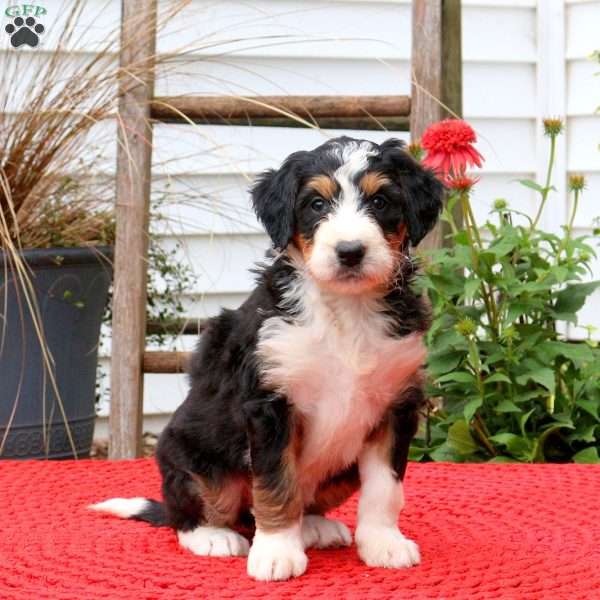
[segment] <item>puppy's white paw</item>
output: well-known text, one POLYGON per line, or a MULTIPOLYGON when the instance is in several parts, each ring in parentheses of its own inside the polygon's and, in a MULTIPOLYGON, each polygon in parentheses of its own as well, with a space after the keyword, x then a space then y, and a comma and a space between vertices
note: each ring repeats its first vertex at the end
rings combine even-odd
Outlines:
POLYGON ((292 530, 270 533, 257 530, 248 556, 247 571, 250 576, 261 581, 283 580, 301 575, 306 571, 308 560, 302 545, 302 541, 297 527, 292 530))
POLYGON ((336 520, 331 520, 319 515, 305 515, 302 524, 302 533, 303 543, 305 548, 324 548, 346 546, 352 545, 352 536, 346 525, 336 520))
POLYGON ((220 528, 205 526, 201 526, 189 531, 178 531, 177 533, 180 545, 195 554, 203 556, 225 557, 230 556, 246 556, 249 551, 249 542, 243 536, 232 530, 225 528, 220 528))
POLYGON ((410 567, 420 563, 420 553, 417 544, 404 536, 396 527, 371 526, 362 528, 358 526, 355 537, 360 558, 369 566, 375 567, 398 568, 410 567))

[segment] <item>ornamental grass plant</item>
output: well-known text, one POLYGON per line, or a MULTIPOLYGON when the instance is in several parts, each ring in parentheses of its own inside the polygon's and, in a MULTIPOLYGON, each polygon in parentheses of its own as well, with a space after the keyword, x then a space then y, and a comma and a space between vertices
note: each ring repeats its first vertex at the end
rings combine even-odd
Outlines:
POLYGON ((422 162, 435 170, 448 188, 448 201, 442 217, 449 229, 449 246, 429 253, 425 261, 424 275, 419 284, 431 300, 434 322, 426 340, 429 348, 428 369, 431 401, 422 430, 411 449, 412 459, 489 462, 600 462, 600 349, 591 338, 577 342, 569 339, 569 327, 578 324, 578 313, 591 293, 600 286, 600 281, 589 281, 596 246, 592 236, 575 236, 573 225, 586 184, 583 175, 569 177, 570 213, 559 234, 539 229, 540 216, 552 205, 552 180, 556 142, 564 127, 559 119, 546 119, 544 125, 550 148, 546 179, 541 183, 526 179, 519 183, 534 191, 540 201, 533 219, 503 199, 497 199, 487 221, 478 224, 471 205, 471 193, 478 180, 466 171, 481 164, 482 158, 475 148, 476 135, 464 121, 446 121, 433 125, 422 138, 422 162), (456 221, 454 208, 461 207, 462 223, 456 221))

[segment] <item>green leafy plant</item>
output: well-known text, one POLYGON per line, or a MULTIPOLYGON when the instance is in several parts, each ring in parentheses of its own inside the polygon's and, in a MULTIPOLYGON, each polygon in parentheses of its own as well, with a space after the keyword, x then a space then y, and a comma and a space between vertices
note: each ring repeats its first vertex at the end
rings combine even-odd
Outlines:
POLYGON ((451 191, 442 217, 449 227, 452 246, 430 252, 420 284, 432 300, 433 324, 427 338, 431 404, 423 430, 411 448, 412 458, 421 460, 546 462, 551 461, 600 462, 600 350, 591 338, 577 343, 565 338, 566 324, 577 324, 577 314, 589 295, 600 286, 600 281, 588 281, 595 252, 588 236, 574 236, 573 225, 585 183, 583 176, 571 175, 568 188, 572 199, 569 219, 560 234, 545 232, 537 226, 551 196, 555 146, 563 124, 557 119, 547 119, 543 124, 551 146, 545 183, 523 180, 519 183, 535 191, 540 199, 537 215, 532 219, 502 199, 496 201, 489 219, 481 226, 476 222, 470 203, 470 193, 477 180, 465 176, 464 167, 447 171, 444 178, 451 191), (452 213, 458 203, 462 208, 463 224, 457 223, 452 213))

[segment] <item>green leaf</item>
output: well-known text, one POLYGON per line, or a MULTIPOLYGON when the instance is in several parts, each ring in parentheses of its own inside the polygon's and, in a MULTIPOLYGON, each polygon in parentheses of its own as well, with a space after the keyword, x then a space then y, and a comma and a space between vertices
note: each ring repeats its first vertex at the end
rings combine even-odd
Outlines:
POLYGON ((535 408, 533 408, 521 416, 519 420, 519 425, 522 435, 525 435, 525 427, 529 418, 533 413, 535 410, 535 408))
POLYGON ((596 441, 595 431, 598 425, 594 424, 586 427, 579 428, 574 432, 567 437, 570 442, 575 441, 582 441, 586 442, 591 443, 596 441))
POLYGON ((587 283, 571 284, 567 286, 562 290, 556 294, 556 300, 554 310, 556 318, 575 323, 577 323, 576 314, 583 306, 588 296, 594 292, 600 285, 600 281, 596 281, 587 283))
POLYGON ((464 356, 464 352, 458 351, 443 351, 429 354, 427 361, 427 369, 433 376, 444 374, 456 368, 464 356))
POLYGON ((519 436, 515 434, 505 432, 507 433, 500 433, 490 437, 489 439, 497 444, 504 445, 508 452, 519 458, 524 458, 529 460, 531 457, 531 442, 527 438, 519 436))
POLYGON ((541 194, 545 192, 544 187, 543 187, 536 182, 532 180, 528 179, 518 179, 517 181, 522 185, 529 188, 534 190, 541 194))
POLYGON ((513 383, 509 377, 503 373, 499 372, 495 372, 484 380, 484 383, 505 382, 511 384, 513 383))
POLYGON ((559 355, 569 359, 576 365, 579 366, 583 363, 592 361, 594 357, 590 347, 583 343, 571 343, 556 341, 550 341, 543 344, 552 352, 554 352, 555 356, 559 355))
POLYGON ((459 455, 451 448, 446 441, 437 448, 429 453, 429 455, 434 461, 439 462, 463 462, 464 458, 459 455))
POLYGON ((556 384, 554 371, 549 368, 541 367, 534 370, 529 371, 516 377, 517 383, 524 385, 531 380, 543 386, 553 394, 555 391, 556 384))
POLYGON ((464 383, 473 383, 475 380, 473 375, 464 371, 458 371, 449 373, 436 379, 437 383, 451 382, 464 383))
POLYGON ((510 304, 507 313, 506 322, 510 323, 514 322, 518 317, 530 311, 532 306, 531 303, 526 302, 520 301, 510 302, 510 304))
POLYGON ((506 255, 514 249, 518 245, 518 240, 513 236, 509 237, 504 237, 497 242, 489 246, 488 251, 492 253, 497 257, 501 257, 506 255))
POLYGON ((575 404, 592 416, 598 421, 600 420, 598 412, 598 401, 596 401, 585 399, 578 399, 575 404))
POLYGON ((409 449, 408 459, 411 461, 421 461, 425 455, 425 449, 417 446, 411 445, 409 449))
POLYGON ((508 399, 503 399, 496 407, 495 405, 495 410, 500 413, 523 412, 515 403, 508 399))
POLYGON ((470 455, 477 451, 478 447, 471 434, 468 424, 463 420, 458 420, 452 425, 450 427, 448 431, 447 443, 450 448, 460 455, 470 455))
POLYGON ((463 410, 463 414, 466 422, 469 423, 477 411, 481 406, 483 402, 482 398, 476 398, 469 401, 465 406, 463 410))
POLYGON ((593 447, 589 447, 580 451, 573 456, 573 460, 575 463, 586 464, 596 464, 600 463, 600 457, 597 448, 593 447))
POLYGON ((480 279, 471 279, 466 281, 464 288, 464 294, 465 298, 470 300, 474 297, 475 293, 480 287, 480 279))

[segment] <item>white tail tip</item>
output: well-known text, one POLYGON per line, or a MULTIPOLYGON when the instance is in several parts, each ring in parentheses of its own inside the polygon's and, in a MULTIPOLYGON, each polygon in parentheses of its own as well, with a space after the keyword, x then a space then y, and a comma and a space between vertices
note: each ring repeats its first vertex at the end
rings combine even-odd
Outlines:
POLYGON ((114 498, 97 503, 88 505, 88 509, 100 512, 105 512, 123 518, 129 518, 137 515, 147 508, 149 504, 147 498, 137 497, 132 498, 114 498))

